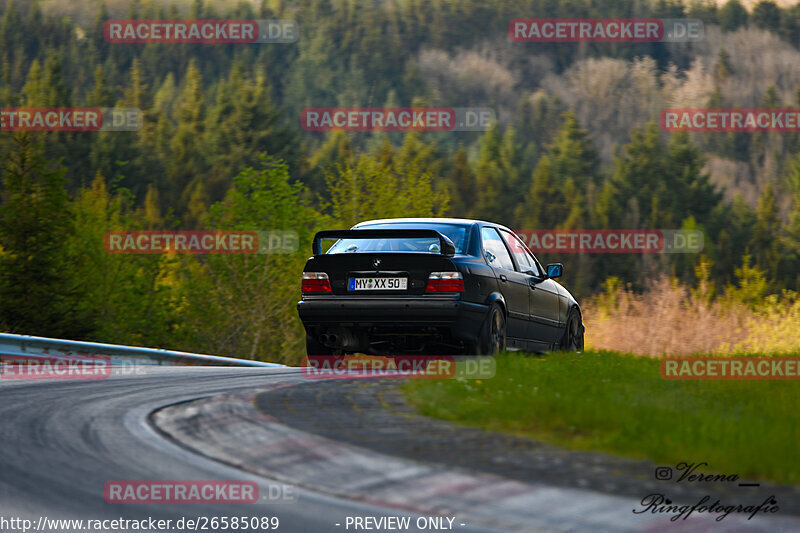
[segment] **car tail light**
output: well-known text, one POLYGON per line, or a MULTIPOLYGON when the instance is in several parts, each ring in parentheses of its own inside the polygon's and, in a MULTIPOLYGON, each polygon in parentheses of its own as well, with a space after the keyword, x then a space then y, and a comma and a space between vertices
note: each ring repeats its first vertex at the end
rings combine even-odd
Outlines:
POLYGON ((303 294, 310 293, 331 293, 332 289, 330 283, 327 273, 321 272, 304 272, 302 276, 302 287, 301 291, 303 294))
POLYGON ((459 272, 432 272, 429 276, 425 292, 428 293, 455 292, 464 292, 464 286, 462 274, 459 272))

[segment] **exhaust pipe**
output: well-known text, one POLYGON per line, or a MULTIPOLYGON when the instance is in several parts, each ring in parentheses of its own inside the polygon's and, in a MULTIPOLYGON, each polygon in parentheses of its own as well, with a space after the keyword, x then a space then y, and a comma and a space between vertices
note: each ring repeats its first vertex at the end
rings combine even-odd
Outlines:
POLYGON ((361 340, 354 332, 349 329, 343 328, 338 328, 336 329, 320 335, 320 340, 324 346, 335 349, 358 349, 361 344, 361 340))

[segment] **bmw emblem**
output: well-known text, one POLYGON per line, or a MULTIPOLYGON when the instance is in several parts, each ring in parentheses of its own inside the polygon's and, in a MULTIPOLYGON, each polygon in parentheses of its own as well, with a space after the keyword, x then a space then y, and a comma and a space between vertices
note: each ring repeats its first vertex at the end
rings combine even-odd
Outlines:
POLYGON ((379 258, 373 258, 372 263, 373 267, 377 269, 378 269, 381 263, 381 259, 379 258))

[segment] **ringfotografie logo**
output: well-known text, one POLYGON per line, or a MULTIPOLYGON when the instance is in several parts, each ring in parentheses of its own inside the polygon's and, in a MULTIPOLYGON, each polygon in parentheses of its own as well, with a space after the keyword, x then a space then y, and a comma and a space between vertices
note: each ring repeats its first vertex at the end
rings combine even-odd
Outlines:
POLYGON ((694 514, 700 515, 705 514, 714 516, 715 521, 720 522, 732 514, 745 515, 748 521, 760 514, 775 514, 780 508, 774 494, 766 496, 753 494, 760 488, 760 483, 741 481, 737 473, 710 473, 705 470, 710 465, 706 462, 683 462, 677 463, 675 467, 667 466, 655 467, 654 476, 657 481, 664 483, 665 491, 651 493, 642 498, 638 506, 631 511, 635 514, 661 514, 670 516, 670 521, 686 520, 694 514), (699 487, 710 487, 715 484, 732 485, 741 489, 744 502, 740 500, 735 503, 722 501, 722 498, 706 494, 692 503, 679 503, 666 494, 671 484, 692 484, 699 487))

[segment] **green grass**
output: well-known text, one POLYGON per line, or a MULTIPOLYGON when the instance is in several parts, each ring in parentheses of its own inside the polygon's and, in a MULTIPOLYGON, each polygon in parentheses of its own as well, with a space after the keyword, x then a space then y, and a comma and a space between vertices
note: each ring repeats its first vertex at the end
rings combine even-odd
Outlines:
POLYGON ((581 354, 556 353, 543 356, 505 354, 498 356, 496 377, 484 380, 413 380, 404 384, 405 395, 421 414, 481 428, 523 436, 573 449, 594 450, 632 457, 650 459, 660 464, 673 466, 679 462, 708 462, 706 471, 800 485, 800 383, 793 381, 671 381, 660 378, 658 359, 607 352, 585 352, 581 354))

